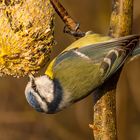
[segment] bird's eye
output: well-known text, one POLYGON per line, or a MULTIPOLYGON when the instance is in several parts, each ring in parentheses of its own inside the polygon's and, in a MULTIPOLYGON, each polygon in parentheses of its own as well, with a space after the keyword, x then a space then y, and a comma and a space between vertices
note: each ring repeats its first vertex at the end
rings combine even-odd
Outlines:
POLYGON ((41 99, 46 102, 46 99, 45 98, 41 96, 41 99))
POLYGON ((38 93, 37 87, 34 80, 33 82, 32 80, 31 85, 32 89, 36 92, 38 93))
POLYGON ((39 92, 35 83, 35 81, 32 82, 32 87, 34 91, 39 95, 37 96, 41 96, 39 97, 43 100, 42 101, 46 102, 46 99, 42 96, 40 94, 40 92, 39 92))

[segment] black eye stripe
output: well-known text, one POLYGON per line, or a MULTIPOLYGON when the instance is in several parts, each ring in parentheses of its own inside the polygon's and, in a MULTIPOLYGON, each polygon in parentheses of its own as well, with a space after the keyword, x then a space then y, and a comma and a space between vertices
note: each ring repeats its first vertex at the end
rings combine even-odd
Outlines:
POLYGON ((42 100, 44 102, 48 105, 48 103, 45 98, 41 96, 39 90, 38 91, 37 86, 34 80, 31 81, 31 86, 34 91, 42 100))

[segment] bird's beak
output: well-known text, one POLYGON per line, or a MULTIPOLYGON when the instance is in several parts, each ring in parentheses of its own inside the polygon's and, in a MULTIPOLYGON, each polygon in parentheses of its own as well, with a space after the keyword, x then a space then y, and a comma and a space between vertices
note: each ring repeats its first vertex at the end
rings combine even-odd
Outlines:
POLYGON ((35 77, 31 74, 29 74, 29 78, 32 84, 33 82, 34 84, 35 77))
POLYGON ((35 77, 31 74, 29 74, 30 81, 31 80, 35 79, 33 78, 35 77))

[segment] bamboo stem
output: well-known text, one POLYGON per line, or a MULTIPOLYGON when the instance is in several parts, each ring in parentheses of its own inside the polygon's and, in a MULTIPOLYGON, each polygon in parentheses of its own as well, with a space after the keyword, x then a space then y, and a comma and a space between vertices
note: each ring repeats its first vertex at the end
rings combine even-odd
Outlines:
MULTIPOLYGON (((116 119, 116 89, 115 91, 117 81, 112 80, 112 78, 116 78, 117 80, 117 76, 115 75, 108 81, 108 85, 105 85, 100 92, 103 92, 99 94, 103 94, 105 95, 101 97, 95 105, 94 108, 94 117, 93 128, 94 136, 95 140, 116 140, 117 138, 116 119)), ((110 23, 110 28, 109 35, 113 37, 118 37, 127 35, 131 33, 132 27, 133 7, 133 0, 113 0, 113 8, 110 23)), ((119 75, 119 72, 116 74, 119 75)))

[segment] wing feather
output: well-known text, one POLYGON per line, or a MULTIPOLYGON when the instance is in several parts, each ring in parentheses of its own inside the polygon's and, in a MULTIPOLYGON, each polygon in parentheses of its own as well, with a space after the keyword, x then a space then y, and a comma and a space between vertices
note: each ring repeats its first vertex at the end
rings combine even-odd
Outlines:
POLYGON ((121 37, 117 39, 115 38, 108 41, 102 42, 104 43, 99 43, 90 45, 80 48, 75 48, 64 52, 59 55, 58 56, 54 64, 54 68, 58 65, 62 63, 64 61, 69 59, 70 60, 75 60, 76 56, 79 60, 79 57, 86 60, 84 61, 91 61, 94 63, 92 64, 100 63, 100 70, 103 71, 104 75, 104 79, 108 78, 111 75, 115 72, 122 66, 124 62, 127 58, 132 52, 132 51, 136 46, 139 41, 139 35, 128 35, 130 36, 121 37), (110 59, 110 63, 106 61, 110 59), (89 58, 90 59, 85 59, 87 58, 89 58), (77 53, 74 52, 76 51, 77 53), (75 59, 72 59, 73 58, 75 59))

